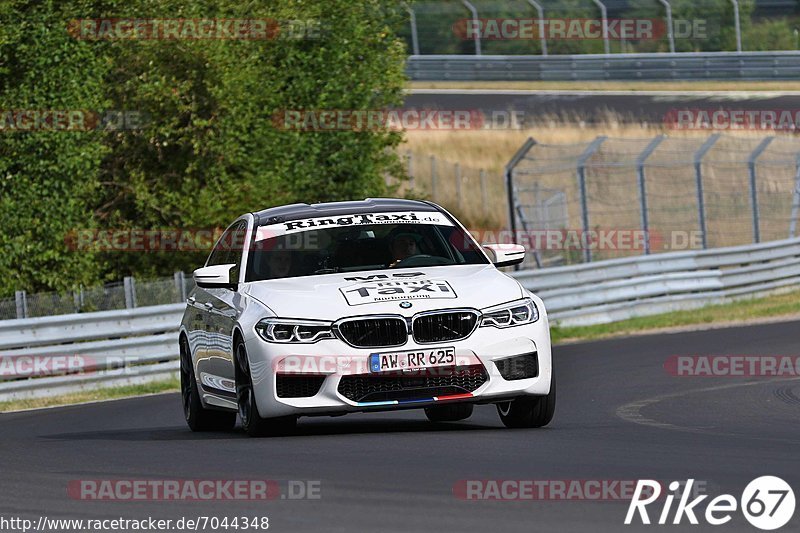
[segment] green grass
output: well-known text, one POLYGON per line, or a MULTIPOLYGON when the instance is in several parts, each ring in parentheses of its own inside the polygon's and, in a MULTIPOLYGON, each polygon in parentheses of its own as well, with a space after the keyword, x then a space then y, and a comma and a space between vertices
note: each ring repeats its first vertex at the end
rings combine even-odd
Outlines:
POLYGON ((607 324, 573 327, 551 326, 552 343, 581 340, 582 341, 612 337, 678 327, 739 322, 762 318, 786 316, 800 314, 800 292, 792 292, 780 295, 740 301, 735 303, 709 306, 693 310, 673 312, 645 317, 641 317, 607 324))
POLYGON ((30 409, 83 403, 95 401, 126 398, 165 392, 177 392, 181 389, 178 378, 141 384, 109 388, 102 388, 84 391, 58 396, 24 399, 0 402, 0 412, 7 412, 25 409, 30 409))

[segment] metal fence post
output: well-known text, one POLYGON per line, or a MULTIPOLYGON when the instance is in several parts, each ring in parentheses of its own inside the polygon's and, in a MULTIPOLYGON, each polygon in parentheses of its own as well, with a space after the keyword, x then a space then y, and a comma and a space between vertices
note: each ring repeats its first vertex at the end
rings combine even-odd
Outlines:
POLYGON ((461 178, 461 171, 460 164, 456 162, 454 172, 455 170, 455 177, 456 197, 457 195, 456 201, 458 209, 460 210, 462 206, 462 201, 461 178))
POLYGON ((18 319, 27 318, 28 316, 27 302, 27 298, 26 291, 15 291, 16 316, 18 319))
POLYGON ((646 255, 651 253, 651 245, 649 231, 649 221, 647 197, 646 180, 644 165, 647 159, 661 143, 667 137, 662 134, 652 140, 641 154, 637 157, 636 164, 636 168, 638 183, 641 206, 641 223, 644 234, 645 242, 645 248, 644 253, 646 255))
POLYGON ((579 157, 577 163, 577 170, 578 186, 580 198, 582 225, 583 227, 584 261, 588 263, 592 261, 592 252, 587 239, 590 231, 586 182, 586 175, 585 171, 586 165, 589 159, 600 147, 607 138, 606 136, 599 136, 593 141, 579 157))
POLYGON ((406 9, 409 14, 410 18, 411 35, 412 43, 412 50, 414 55, 420 55, 419 43, 418 38, 417 24, 415 12, 410 6, 406 5, 406 9))
POLYGON ((668 0, 659 0, 665 8, 666 14, 668 37, 669 45, 671 53, 675 53, 675 49, 674 30, 671 5, 668 0))
POLYGON ((717 133, 710 136, 706 141, 694 155, 694 161, 697 193, 699 226, 700 227, 703 249, 707 249, 708 245, 703 185, 702 176, 702 160, 706 154, 720 138, 721 134, 717 133))
MULTIPOLYGON (((473 23, 475 28, 479 28, 479 19, 477 10, 472 3, 467 0, 462 0, 462 4, 471 12, 473 23)), ((479 56, 483 53, 481 51, 481 47, 480 30, 475 35, 474 41, 475 43, 475 54, 479 56)))
POLYGON ((437 172, 436 159, 434 155, 430 156, 431 164, 431 199, 436 203, 437 189, 437 172))
POLYGON ((591 0, 601 9, 602 25, 602 33, 604 44, 604 52, 607 56, 610 54, 609 31, 608 19, 607 14, 607 10, 605 4, 599 0, 591 0))
POLYGON ((794 238, 797 232, 798 216, 800 213, 800 154, 798 154, 796 158, 796 164, 795 183, 793 195, 793 202, 790 223, 789 238, 794 238))
POLYGON ((182 271, 174 272, 174 281, 176 286, 177 292, 179 299, 178 303, 186 301, 187 297, 185 283, 185 276, 182 271))
POLYGON ((760 232, 758 198, 756 168, 756 160, 764 151, 775 138, 771 136, 764 139, 753 151, 748 158, 748 163, 752 211, 753 227, 753 235, 755 244, 761 242, 760 232))
POLYGON ((740 15, 739 4, 738 0, 731 0, 734 10, 734 18, 736 38, 737 52, 742 52, 742 39, 740 19, 740 15))
POLYGON ((124 289, 126 308, 128 309, 132 309, 137 307, 136 299, 135 284, 134 278, 130 276, 125 276, 123 282, 124 289))
POLYGON ((517 243, 516 226, 516 200, 513 179, 513 174, 514 170, 519 163, 537 143, 534 139, 529 137, 520 149, 514 155, 505 167, 504 172, 506 196, 508 204, 509 222, 509 226, 512 236, 512 242, 517 243))
POLYGON ((537 11, 539 29, 540 37, 540 43, 543 57, 548 55, 547 45, 545 24, 544 15, 544 11, 541 5, 535 0, 527 0, 530 5, 534 7, 537 11))
POLYGON ((480 169, 479 174, 481 193, 482 202, 483 206, 483 212, 484 216, 489 212, 488 204, 488 199, 486 177, 486 173, 484 169, 480 169))
POLYGON ((409 177, 409 185, 410 189, 414 190, 414 185, 413 162, 413 155, 410 149, 407 153, 407 173, 409 177))

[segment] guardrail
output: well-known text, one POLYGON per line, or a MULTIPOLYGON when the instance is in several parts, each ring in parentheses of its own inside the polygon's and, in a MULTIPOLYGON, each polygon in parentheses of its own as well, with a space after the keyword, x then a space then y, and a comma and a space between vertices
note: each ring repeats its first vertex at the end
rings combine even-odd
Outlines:
POLYGON ((774 291, 800 287, 800 238, 759 244, 686 252, 666 253, 537 270, 515 272, 514 276, 528 289, 540 296, 545 302, 551 322, 565 326, 600 324, 642 316, 729 302, 738 298, 766 294, 774 291))
POLYGON ((536 81, 613 80, 631 81, 636 80, 787 80, 800 79, 800 51, 773 51, 769 52, 714 52, 627 54, 600 54, 535 56, 413 55, 409 57, 406 68, 408 76, 414 81, 482 81, 505 80, 536 81))
MULTIPOLYGON (((800 238, 735 247, 634 257, 564 267, 514 272, 514 276, 527 288, 544 299, 552 323, 566 326, 604 323, 632 317, 693 308, 800 287, 800 238)), ((0 400, 57 394, 88 388, 142 382, 176 375, 178 368, 177 330, 185 304, 173 304, 127 310, 2 321, 0 325, 0 380, 0 400), (40 377, 25 379, 28 369, 40 377)))
POLYGON ((177 331, 186 304, 171 304, 131 309, 0 321, 0 381, 0 400, 61 394, 105 386, 133 384, 177 376, 179 355, 177 331), (17 379, 25 376, 36 376, 29 379, 17 379))

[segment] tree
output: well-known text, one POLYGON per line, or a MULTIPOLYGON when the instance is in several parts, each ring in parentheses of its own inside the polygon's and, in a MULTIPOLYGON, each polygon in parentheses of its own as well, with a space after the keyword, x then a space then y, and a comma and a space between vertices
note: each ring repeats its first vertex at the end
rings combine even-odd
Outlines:
POLYGON ((392 31, 400 10, 379 0, 328 0, 322 3, 299 0, 277 0, 258 7, 239 2, 202 0, 189 6, 175 0, 93 1, 70 0, 59 3, 12 2, 4 10, 2 57, 2 107, 108 109, 137 113, 146 119, 137 129, 85 132, 40 132, 2 136, 0 240, 11 252, 0 260, 3 275, 2 295, 17 289, 66 288, 98 278, 116 279, 131 273, 141 276, 169 275, 174 269, 192 270, 202 261, 206 253, 76 253, 64 248, 64 235, 82 228, 210 228, 223 226, 240 214, 279 204, 361 198, 386 194, 385 176, 404 174, 395 150, 402 134, 389 131, 305 132, 277 128, 271 118, 283 110, 379 110, 402 102, 405 48, 392 31), (79 40, 66 33, 67 23, 74 18, 123 18, 177 19, 212 18, 272 19, 283 33, 271 40, 79 40), (312 35, 297 35, 298 26, 310 28, 312 35), (32 27, 15 28, 19 20, 32 27), (323 28, 314 35, 315 21, 323 28))
POLYGON ((0 250, 0 294, 9 295, 16 289, 48 288, 63 289, 82 283, 95 283, 101 269, 92 254, 70 252, 64 244, 73 228, 93 227, 91 204, 97 191, 100 163, 109 150, 102 142, 103 134, 95 131, 45 131, 52 122, 43 121, 36 125, 34 113, 19 113, 24 110, 100 110, 108 107, 102 81, 107 65, 104 55, 87 43, 78 41, 68 35, 65 21, 79 14, 79 7, 50 0, 43 2, 5 2, 0 8, 0 127, 0 250))

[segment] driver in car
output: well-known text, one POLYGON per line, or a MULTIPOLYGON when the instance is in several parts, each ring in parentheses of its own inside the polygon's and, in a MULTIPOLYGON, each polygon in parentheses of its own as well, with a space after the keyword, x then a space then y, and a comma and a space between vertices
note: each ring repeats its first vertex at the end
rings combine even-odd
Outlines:
POLYGON ((394 236, 390 243, 390 251, 393 260, 390 266, 395 266, 401 261, 413 256, 421 254, 420 253, 418 244, 421 239, 421 236, 408 232, 403 232, 394 236))
POLYGON ((267 263, 269 270, 269 275, 270 279, 277 279, 289 277, 290 275, 292 264, 292 259, 291 252, 286 250, 277 250, 269 253, 267 257, 267 263))

